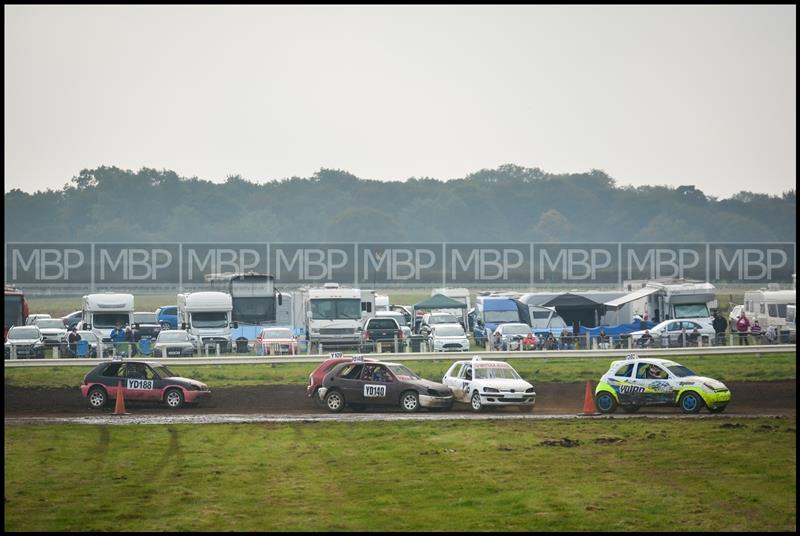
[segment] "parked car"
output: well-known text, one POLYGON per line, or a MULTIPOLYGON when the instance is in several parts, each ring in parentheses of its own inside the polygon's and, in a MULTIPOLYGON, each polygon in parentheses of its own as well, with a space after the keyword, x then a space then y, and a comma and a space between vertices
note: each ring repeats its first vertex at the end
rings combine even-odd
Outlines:
POLYGON ((161 331, 161 326, 156 313, 154 312, 134 312, 132 320, 133 324, 133 331, 134 341, 137 342, 143 338, 156 339, 161 331))
POLYGON ((165 366, 155 362, 131 360, 127 359, 100 363, 84 377, 81 387, 81 395, 88 399, 90 407, 97 409, 104 407, 109 400, 116 400, 121 385, 125 401, 145 401, 162 402, 172 409, 176 409, 186 404, 192 404, 211 396, 211 391, 205 383, 196 380, 181 377, 171 371, 165 366))
POLYGON ((469 404, 474 411, 480 411, 489 406, 515 406, 522 410, 532 410, 535 403, 536 394, 533 385, 523 379, 512 366, 505 362, 484 360, 477 356, 469 360, 456 361, 448 370, 441 381, 452 390, 455 400, 469 404))
POLYGON ((26 325, 33 325, 35 324, 37 320, 45 318, 49 319, 52 316, 49 314, 44 314, 39 313, 35 314, 30 314, 25 321, 26 325))
POLYGON ((361 348, 363 352, 371 352, 376 350, 378 343, 381 343, 383 351, 394 351, 394 344, 397 343, 397 351, 402 352, 404 348, 405 342, 403 331, 400 327, 396 319, 391 317, 380 317, 376 316, 366 318, 360 328, 362 337, 361 348))
POLYGON ((298 355, 298 344, 297 339, 290 328, 274 327, 268 327, 262 329, 256 338, 255 346, 260 349, 261 355, 298 355))
POLYGON ((494 344, 495 338, 494 334, 500 333, 503 347, 506 350, 513 351, 522 349, 522 340, 532 331, 531 327, 523 323, 504 323, 497 326, 494 331, 490 342, 494 344))
POLYGON ((13 346, 17 358, 44 358, 45 346, 45 342, 40 330, 37 326, 24 326, 10 326, 4 346, 4 358, 10 360, 13 346))
POLYGON ((688 368, 670 360, 651 358, 641 358, 634 354, 629 354, 626 359, 612 362, 610 368, 602 377, 595 390, 595 399, 598 410, 603 413, 613 413, 618 406, 628 413, 636 412, 641 406, 678 406, 685 413, 697 413, 705 405, 713 414, 724 411, 731 399, 731 392, 722 382, 706 377, 700 376, 688 368))
POLYGON ((437 324, 446 324, 458 323, 460 324, 461 320, 458 316, 446 313, 428 313, 423 315, 419 328, 418 333, 425 336, 429 335, 432 327, 437 324))
POLYGON ((410 327, 405 314, 403 312, 396 310, 389 311, 376 311, 375 316, 378 317, 390 317, 395 319, 398 323, 400 327, 403 332, 403 336, 404 340, 408 340, 411 335, 411 327, 410 327))
MULTIPOLYGON (((97 336, 94 332, 86 330, 78 330, 77 332, 81 339, 82 340, 87 341, 88 347, 87 357, 93 358, 98 357, 98 346, 99 340, 97 336)), ((103 357, 109 356, 113 354, 113 348, 111 344, 105 344, 103 348, 103 357)))
POLYGON ((61 319, 47 318, 40 318, 35 321, 35 325, 39 328, 44 339, 45 345, 49 347, 54 347, 58 346, 61 350, 65 348, 67 331, 62 320, 61 319))
POLYGON ((196 339, 185 330, 165 330, 159 332, 154 344, 152 353, 156 356, 162 356, 165 349, 167 357, 190 357, 194 356, 196 349, 196 339))
MULTIPOLYGON (((714 339, 715 333, 714 329, 710 321, 705 321, 697 319, 692 320, 682 319, 672 319, 661 322, 649 330, 650 334, 653 338, 655 344, 663 347, 676 346, 689 346, 689 343, 684 344, 680 338, 685 328, 686 334, 690 335, 696 327, 700 336, 705 341, 710 341, 714 339)), ((638 344, 639 338, 648 330, 639 330, 629 333, 632 339, 634 344, 638 344)))
POLYGON ((452 323, 446 324, 433 324, 428 341, 428 346, 434 352, 446 352, 461 351, 465 352, 469 351, 469 342, 465 332, 461 324, 452 323))
POLYGON ((453 394, 446 385, 423 379, 401 364, 376 361, 368 362, 361 360, 355 360, 349 363, 341 363, 334 366, 332 370, 325 375, 319 393, 329 411, 336 413, 348 406, 355 410, 359 410, 371 405, 398 406, 405 412, 416 412, 422 407, 447 409, 453 405, 453 394))
POLYGON ((79 327, 78 325, 82 320, 82 311, 76 311, 64 316, 60 318, 64 323, 65 328, 69 331, 75 326, 79 327))
POLYGON ((157 318, 162 330, 169 329, 177 329, 177 305, 168 305, 166 306, 161 306, 155 311, 157 318))

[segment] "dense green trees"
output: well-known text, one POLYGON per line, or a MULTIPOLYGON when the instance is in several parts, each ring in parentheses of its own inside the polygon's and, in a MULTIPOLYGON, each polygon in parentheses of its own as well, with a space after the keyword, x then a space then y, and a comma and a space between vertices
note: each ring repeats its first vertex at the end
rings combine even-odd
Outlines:
POLYGON ((322 241, 462 241, 466 242, 527 241, 676 241, 795 241, 796 197, 794 189, 779 196, 743 192, 721 201, 691 186, 616 187, 614 179, 598 169, 585 173, 555 175, 510 164, 493 169, 484 169, 460 179, 443 182, 427 178, 411 178, 403 182, 366 181, 342 170, 322 169, 309 178, 294 178, 257 184, 233 175, 222 185, 194 178, 182 178, 172 171, 144 168, 135 172, 107 166, 83 171, 60 190, 28 193, 15 189, 5 194, 5 241, 256 241, 263 242, 322 241))

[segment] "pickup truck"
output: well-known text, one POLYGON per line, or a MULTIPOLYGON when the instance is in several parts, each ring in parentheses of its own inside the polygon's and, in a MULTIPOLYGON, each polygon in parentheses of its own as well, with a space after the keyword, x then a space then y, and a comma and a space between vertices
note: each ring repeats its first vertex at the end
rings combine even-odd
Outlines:
POLYGON ((394 342, 397 341, 397 351, 402 352, 406 342, 403 334, 403 330, 395 319, 390 317, 368 317, 364 322, 360 328, 362 336, 361 345, 361 351, 364 353, 376 351, 378 342, 382 343, 382 351, 387 352, 394 352, 394 342))

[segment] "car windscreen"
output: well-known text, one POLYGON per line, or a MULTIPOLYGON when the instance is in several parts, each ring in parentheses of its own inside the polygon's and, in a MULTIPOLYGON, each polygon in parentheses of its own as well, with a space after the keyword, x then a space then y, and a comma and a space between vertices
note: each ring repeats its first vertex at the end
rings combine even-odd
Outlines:
POLYGON ((12 340, 15 339, 19 340, 26 339, 39 339, 39 330, 32 328, 24 328, 20 327, 22 328, 13 329, 8 332, 8 339, 12 340))
POLYGON ((165 366, 163 365, 159 365, 151 367, 159 379, 160 378, 178 377, 178 375, 174 373, 165 366))
POLYGON ((133 318, 133 322, 136 323, 150 324, 154 324, 158 323, 157 317, 155 313, 134 313, 133 318))
POLYGON ((157 342, 187 342, 190 340, 187 332, 183 332, 171 331, 161 331, 157 339, 157 342))
POLYGON ((507 325, 503 327, 502 332, 505 335, 525 335, 531 331, 527 326, 509 326, 507 325))
POLYGON ((65 329, 63 321, 57 319, 51 320, 44 319, 36 320, 36 326, 42 329, 65 329))
POLYGON ((269 339, 289 339, 293 338, 293 334, 291 330, 287 329, 268 329, 262 331, 262 338, 269 339))
POLYGON ((444 326, 440 327, 437 327, 434 333, 437 336, 448 336, 452 337, 459 336, 464 336, 464 330, 459 326, 444 326))
POLYGON ((678 377, 697 376, 693 371, 686 367, 681 365, 676 365, 674 366, 668 366, 667 369, 673 374, 678 377))
POLYGON ((129 313, 96 313, 92 315, 93 319, 93 327, 98 328, 114 328, 118 326, 128 324, 129 322, 129 313))
POLYGON ((704 302, 699 304, 674 304, 675 318, 699 318, 711 316, 707 306, 704 302))
POLYGON ((486 311, 484 315, 486 322, 494 323, 503 322, 518 322, 519 318, 518 311, 514 310, 508 310, 504 311, 486 311))
POLYGON ((475 367, 475 379, 521 379, 521 378, 512 367, 475 367))
POLYGON ((429 324, 450 323, 456 323, 460 320, 458 318, 452 315, 431 315, 428 322, 429 324))
POLYGON ((361 319, 361 303, 360 299, 349 299, 342 298, 338 299, 314 299, 310 300, 311 304, 312 319, 331 320, 339 319, 354 320, 361 319))
POLYGON ((393 319, 385 318, 373 318, 368 322, 367 327, 368 331, 370 329, 374 330, 377 329, 392 330, 392 329, 396 330, 398 326, 393 319))
POLYGON ((227 320, 228 316, 226 312, 196 312, 191 314, 191 322, 193 327, 200 328, 222 328, 226 327, 228 323, 227 320))
POLYGON ((388 365, 389 370, 401 381, 416 380, 422 379, 414 373, 409 369, 402 365, 388 365))

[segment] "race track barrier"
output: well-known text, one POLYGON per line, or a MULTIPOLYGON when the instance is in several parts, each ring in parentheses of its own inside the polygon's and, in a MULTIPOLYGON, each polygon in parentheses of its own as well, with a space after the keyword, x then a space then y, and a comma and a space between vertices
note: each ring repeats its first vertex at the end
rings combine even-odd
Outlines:
MULTIPOLYGON (((382 361, 454 361, 479 356, 485 360, 577 358, 623 359, 630 351, 623 349, 557 350, 517 351, 410 353, 398 353, 366 354, 366 357, 378 358, 382 361)), ((643 349, 631 351, 642 357, 676 358, 681 356, 744 355, 752 354, 756 356, 783 353, 796 352, 796 344, 771 344, 773 345, 727 346, 643 349)), ((243 356, 234 354, 230 356, 186 357, 165 358, 161 357, 137 357, 133 359, 154 361, 167 365, 204 365, 249 364, 312 363, 319 363, 329 358, 329 355, 300 355, 292 357, 275 357, 243 356)), ((73 358, 71 359, 27 359, 5 360, 5 366, 9 368, 22 367, 92 366, 102 361, 110 361, 110 359, 86 358, 73 358)), ((346 358, 354 353, 343 353, 346 358)))

